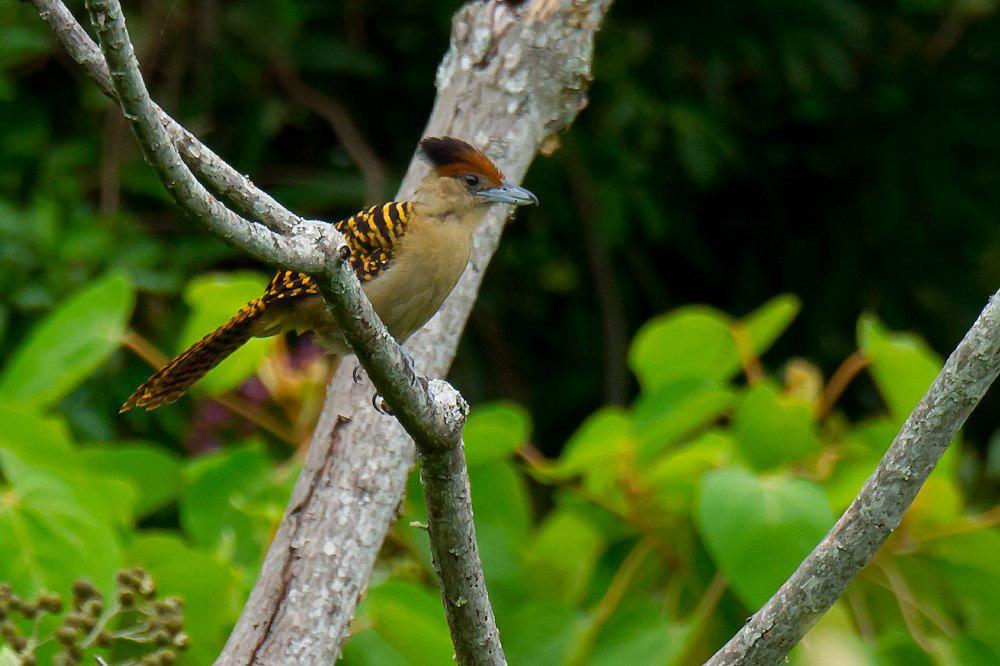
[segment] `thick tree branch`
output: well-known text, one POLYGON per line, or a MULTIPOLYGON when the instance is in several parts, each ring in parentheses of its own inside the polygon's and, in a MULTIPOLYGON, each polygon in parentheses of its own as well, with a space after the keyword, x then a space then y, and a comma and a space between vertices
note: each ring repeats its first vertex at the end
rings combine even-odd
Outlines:
MULTIPOLYGON (((335 659, 369 579, 378 550, 396 514, 414 458, 413 446, 395 420, 375 415, 368 404, 371 390, 353 384, 349 364, 342 364, 328 390, 327 401, 312 440, 307 459, 284 519, 269 549, 261 575, 218 663, 230 664, 329 663, 335 659)), ((453 134, 489 147, 491 155, 511 180, 519 181, 540 147, 555 147, 551 137, 565 127, 584 106, 595 35, 611 0, 529 0, 516 9, 494 2, 471 1, 454 16, 451 47, 438 70, 438 94, 425 135, 453 134)), ((421 374, 438 377, 446 373, 487 264, 497 244, 504 219, 502 211, 494 211, 480 228, 469 268, 441 311, 407 345, 421 374)), ((407 198, 424 171, 423 163, 413 162, 398 197, 407 198)))
POLYGON ((460 437, 468 407, 459 394, 444 381, 427 382, 416 375, 402 351, 375 314, 349 264, 342 260, 343 238, 329 225, 301 222, 293 226, 290 234, 279 234, 240 217, 212 198, 183 162, 162 121, 162 114, 149 97, 136 60, 118 0, 88 0, 87 6, 96 29, 115 94, 146 155, 177 202, 184 209, 219 235, 263 260, 316 274, 324 288, 324 295, 344 335, 405 428, 413 436, 429 470, 437 470, 428 477, 428 505, 431 509, 430 528, 449 622, 459 664, 505 664, 483 577, 473 526, 467 476, 460 437))
POLYGON ((779 663, 819 617, 828 610, 896 528, 926 479, 977 404, 1000 372, 1000 295, 998 291, 953 353, 923 398, 902 427, 882 460, 857 497, 828 534, 776 593, 708 663, 712 666, 779 663))

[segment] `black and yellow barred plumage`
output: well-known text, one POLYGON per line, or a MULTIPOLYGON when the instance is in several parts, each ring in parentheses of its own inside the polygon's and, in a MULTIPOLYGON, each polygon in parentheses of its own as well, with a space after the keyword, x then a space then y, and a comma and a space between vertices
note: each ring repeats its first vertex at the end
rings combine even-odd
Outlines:
MULTIPOLYGON (((370 207, 335 224, 346 238, 348 252, 345 257, 355 272, 375 312, 393 338, 402 343, 434 316, 461 278, 472 253, 474 233, 492 204, 517 205, 538 204, 537 196, 509 182, 485 153, 456 137, 426 137, 419 143, 420 153, 432 167, 416 186, 411 202, 391 202, 370 207)), ((168 363, 135 391, 122 407, 122 411, 141 406, 150 409, 179 399, 194 383, 250 338, 276 335, 286 331, 312 332, 320 346, 329 354, 340 357, 353 351, 310 275, 284 270, 275 275, 262 296, 244 306, 232 319, 168 363)))
MULTIPOLYGON (((139 387, 119 410, 124 412, 136 407, 144 407, 148 410, 173 402, 183 395, 191 386, 230 354, 253 337, 261 334, 261 321, 277 305, 320 293, 317 284, 310 275, 289 271, 283 271, 276 274, 261 297, 248 303, 231 319, 164 366, 139 387)), ((389 202, 368 208, 336 223, 337 229, 343 234, 350 249, 348 260, 360 281, 369 282, 390 266, 399 241, 405 234, 412 207, 411 202, 389 202)))

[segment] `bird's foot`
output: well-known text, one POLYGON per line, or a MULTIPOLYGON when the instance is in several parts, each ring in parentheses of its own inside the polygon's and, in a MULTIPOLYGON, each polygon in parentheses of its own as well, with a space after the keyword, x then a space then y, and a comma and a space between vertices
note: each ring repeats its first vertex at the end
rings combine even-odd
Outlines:
POLYGON ((393 413, 385 401, 380 394, 376 392, 372 396, 371 403, 373 407, 378 413, 389 416, 393 416, 393 413))
POLYGON ((352 379, 356 385, 361 385, 364 380, 365 371, 363 367, 359 364, 354 367, 352 374, 352 379))

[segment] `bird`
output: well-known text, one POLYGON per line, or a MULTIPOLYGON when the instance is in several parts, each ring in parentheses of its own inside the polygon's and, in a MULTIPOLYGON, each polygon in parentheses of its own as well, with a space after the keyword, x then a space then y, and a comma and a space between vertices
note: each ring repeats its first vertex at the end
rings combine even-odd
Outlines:
MULTIPOLYGON (((394 338, 401 344, 435 314, 460 279, 470 259, 474 232, 492 205, 538 205, 538 198, 526 189, 509 182, 487 154, 463 140, 448 136, 423 138, 417 151, 431 166, 409 199, 372 206, 333 224, 344 236, 349 251, 346 256, 374 309, 394 338)), ((135 390, 122 406, 119 413, 142 407, 148 411, 180 399, 199 379, 253 337, 269 337, 291 331, 312 333, 318 342, 331 356, 344 357, 352 352, 321 296, 315 277, 285 269, 274 276, 261 297, 247 303, 232 318, 168 362, 135 390)))

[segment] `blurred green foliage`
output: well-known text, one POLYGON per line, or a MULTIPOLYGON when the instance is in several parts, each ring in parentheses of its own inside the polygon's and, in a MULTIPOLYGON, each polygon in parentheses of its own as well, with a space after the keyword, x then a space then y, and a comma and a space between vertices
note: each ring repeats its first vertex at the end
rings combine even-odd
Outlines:
MULTIPOLYGON (((754 2, 616 3, 599 39, 591 103, 553 157, 538 159, 526 182, 544 202, 509 225, 460 349, 452 379, 476 405, 465 431, 479 541, 505 645, 514 664, 696 663, 721 644, 788 574, 849 503, 940 366, 940 351, 951 349, 1000 280, 1000 96, 996 91, 1000 29, 994 0, 859 4, 842 0, 754 2)), ((220 324, 261 289, 267 274, 177 215, 113 107, 59 50, 27 3, 0 0, 0 575, 26 596, 47 588, 62 593, 81 575, 110 592, 118 567, 144 565, 166 593, 184 596, 192 644, 185 663, 210 664, 238 613, 297 476, 295 448, 305 441, 322 399, 326 363, 301 340, 259 340, 205 378, 191 397, 155 412, 117 415, 117 407, 157 362, 220 324)), ((125 7, 151 90, 165 108, 242 171, 301 213, 333 219, 353 212, 376 193, 389 198, 431 109, 434 76, 457 4, 410 0, 131 0, 125 7), (355 123, 378 161, 360 167, 301 90, 326 94, 320 106, 355 123)), ((792 656, 800 664, 995 663, 1000 657, 1000 535, 996 532, 1000 455, 995 396, 972 417, 966 446, 953 447, 886 548, 792 656)), ((415 476, 343 655, 347 664, 446 664, 452 653, 428 554, 421 491, 415 476)))

